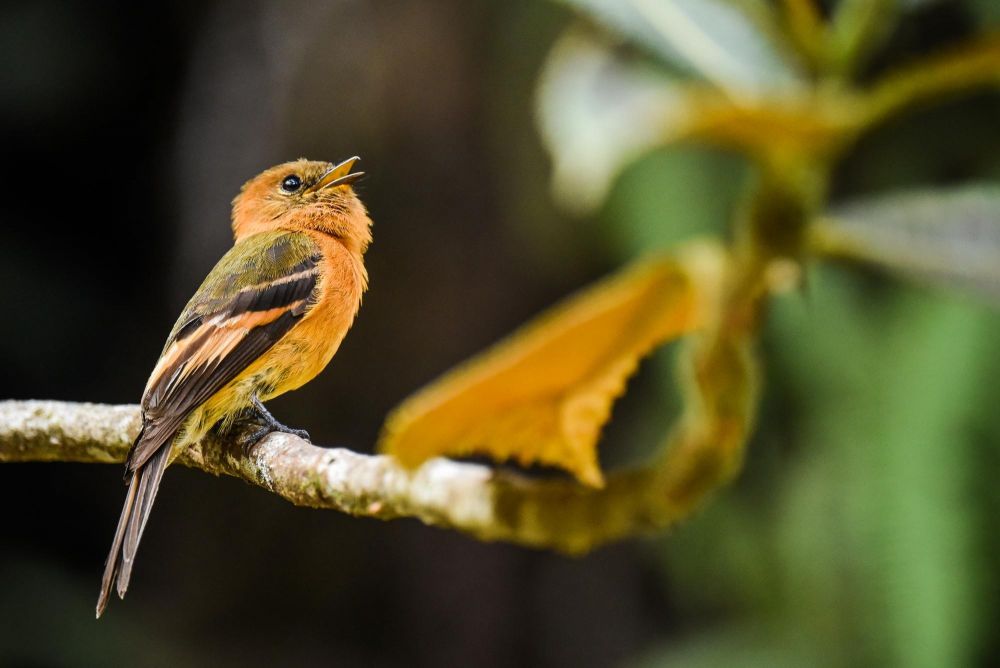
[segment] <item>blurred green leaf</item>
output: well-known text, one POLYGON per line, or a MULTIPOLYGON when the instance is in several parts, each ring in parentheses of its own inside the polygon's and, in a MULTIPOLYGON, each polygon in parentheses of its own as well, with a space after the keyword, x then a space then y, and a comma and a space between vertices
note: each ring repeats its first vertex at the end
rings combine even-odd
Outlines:
POLYGON ((965 4, 968 6, 972 13, 978 17, 980 23, 993 26, 1000 23, 1000 4, 995 0, 965 0, 965 4))
POLYGON ((880 535, 885 554, 885 596, 892 615, 889 627, 901 666, 966 666, 975 653, 975 639, 978 634, 980 554, 975 551, 972 517, 973 498, 968 491, 970 444, 965 422, 974 409, 974 402, 992 384, 982 365, 988 342, 996 339, 996 326, 971 309, 952 304, 928 304, 916 299, 903 303, 897 318, 898 327, 888 339, 896 342, 884 355, 891 367, 883 421, 885 425, 882 457, 890 474, 873 498, 883 504, 885 530, 880 535))
POLYGON ((1000 304, 1000 186, 966 186, 957 189, 896 194, 846 205, 836 209, 813 225, 812 240, 817 251, 826 255, 874 263, 925 282, 966 290, 1000 304))
POLYGON ((830 24, 828 47, 833 66, 842 74, 849 75, 862 68, 873 54, 888 40, 905 12, 921 9, 944 0, 839 0, 834 9, 830 24))
POLYGON ((582 30, 574 29, 564 34, 553 48, 540 80, 538 100, 538 115, 541 132, 554 161, 553 186, 557 200, 567 209, 579 213, 590 211, 603 201, 615 176, 629 162, 663 141, 665 130, 687 119, 686 102, 676 82, 654 69, 618 59, 607 44, 582 30))
POLYGON ((809 449, 788 478, 779 526, 782 537, 782 573, 786 574, 791 616, 802 627, 814 626, 819 615, 827 615, 821 622, 849 653, 848 665, 948 666, 967 665, 983 635, 977 620, 982 606, 982 573, 989 554, 975 542, 973 516, 977 498, 969 486, 973 434, 967 429, 973 416, 992 412, 991 375, 983 361, 996 357, 996 317, 970 306, 922 297, 912 292, 874 303, 863 282, 843 273, 822 272, 812 284, 807 304, 779 303, 774 324, 787 370, 809 402, 801 436, 809 449))
POLYGON ((651 152, 625 169, 600 215, 600 223, 606 231, 609 244, 618 252, 623 260, 653 249, 664 249, 699 235, 723 236, 746 188, 749 169, 747 162, 738 155, 687 142, 651 152))
POLYGON ((987 88, 1000 86, 1000 32, 993 31, 984 33, 942 50, 918 57, 888 73, 872 86, 862 99, 863 114, 859 125, 870 127, 915 106, 941 100, 959 93, 968 93, 977 88, 987 88))
POLYGON ((900 12, 907 3, 902 0, 841 0, 836 6, 830 29, 830 42, 833 52, 834 63, 841 72, 850 73, 863 65, 866 58, 884 43, 894 28, 900 12))
POLYGON ((837 665, 825 647, 818 646, 789 626, 760 622, 752 623, 734 624, 682 642, 672 642, 651 652, 638 661, 627 664, 635 668, 717 668, 721 666, 737 666, 741 668, 799 668, 803 666, 818 668, 837 665))
POLYGON ((756 0, 562 0, 568 4, 688 72, 696 74, 730 92, 756 97, 763 94, 796 89, 801 81, 800 71, 770 6, 756 0))
POLYGON ((553 160, 553 186, 555 199, 566 209, 579 214, 591 212, 604 201, 616 177, 627 165, 655 148, 687 139, 753 154, 794 151, 822 151, 843 134, 843 117, 835 103, 824 104, 818 99, 807 104, 738 104, 702 84, 688 84, 641 60, 625 58, 602 39, 583 29, 571 29, 556 42, 540 78, 537 103, 540 131, 553 160))

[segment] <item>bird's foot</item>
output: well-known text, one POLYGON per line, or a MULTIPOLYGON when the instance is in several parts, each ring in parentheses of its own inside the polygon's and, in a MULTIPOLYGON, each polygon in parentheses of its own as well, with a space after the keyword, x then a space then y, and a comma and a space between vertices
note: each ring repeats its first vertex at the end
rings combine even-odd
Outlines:
POLYGON ((251 431, 245 432, 241 434, 238 441, 244 457, 248 457, 253 447, 272 431, 269 427, 264 426, 260 426, 251 431))
POLYGON ((258 426, 254 430, 246 432, 240 437, 240 443, 243 449, 244 455, 248 455, 251 449, 265 437, 273 432, 287 433, 309 441, 310 437, 306 430, 292 428, 280 422, 270 414, 259 399, 255 397, 245 417, 241 418, 241 422, 252 424, 258 426))

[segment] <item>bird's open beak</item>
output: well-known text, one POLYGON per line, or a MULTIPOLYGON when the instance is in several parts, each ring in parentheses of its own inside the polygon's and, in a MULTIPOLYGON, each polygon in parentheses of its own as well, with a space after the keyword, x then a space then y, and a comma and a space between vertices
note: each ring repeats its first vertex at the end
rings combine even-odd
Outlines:
POLYGON ((322 177, 319 181, 305 191, 308 192, 316 192, 328 188, 352 184, 365 174, 362 172, 351 172, 352 167, 360 159, 357 155, 342 162, 334 167, 322 177))

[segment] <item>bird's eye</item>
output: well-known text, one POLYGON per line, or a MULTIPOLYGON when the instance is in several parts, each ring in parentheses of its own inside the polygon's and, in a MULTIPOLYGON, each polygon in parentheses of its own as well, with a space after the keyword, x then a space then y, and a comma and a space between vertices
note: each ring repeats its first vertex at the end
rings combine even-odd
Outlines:
POLYGON ((302 184, 301 180, 298 176, 293 174, 285 177, 281 183, 281 190, 287 193, 294 193, 300 188, 302 184))

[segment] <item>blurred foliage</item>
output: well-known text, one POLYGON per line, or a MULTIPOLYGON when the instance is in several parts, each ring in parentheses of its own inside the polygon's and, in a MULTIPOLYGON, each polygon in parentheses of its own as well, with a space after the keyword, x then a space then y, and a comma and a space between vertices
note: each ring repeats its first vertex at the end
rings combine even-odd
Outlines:
MULTIPOLYGON (((700 233, 742 235, 739 199, 768 179, 787 180, 806 211, 789 247, 781 230, 749 230, 761 242, 811 265, 823 255, 864 262, 994 301, 1000 284, 1000 204, 996 185, 941 187, 1000 176, 1000 135, 995 131, 1000 77, 996 2, 965 2, 966 42, 943 43, 933 53, 903 53, 895 43, 935 2, 716 2, 567 0, 590 24, 570 27, 556 45, 541 78, 539 124, 555 161, 554 194, 573 212, 599 211, 623 258, 700 233), (720 109, 714 91, 730 101, 747 137, 702 119, 720 109), (993 91, 973 105, 940 101, 974 90, 993 91), (905 188, 900 193, 871 191, 872 186, 905 188), (991 111, 980 125, 976 113, 985 103, 991 111), (914 106, 919 113, 894 120, 914 106)), ((682 611, 700 631, 650 652, 640 666, 829 665, 960 666, 983 662, 996 655, 998 543, 995 528, 998 426, 993 390, 1000 354, 1000 318, 978 306, 892 285, 869 273, 814 268, 800 295, 775 301, 763 335, 768 384, 758 436, 750 451, 746 479, 660 546, 682 611)))
MULTIPOLYGON (((967 162, 960 180, 943 173, 917 131, 879 148, 874 158, 860 162, 872 140, 901 127, 896 118, 917 109, 931 124, 949 100, 988 90, 994 110, 1000 78, 1000 33, 989 25, 997 17, 992 3, 970 2, 963 8, 972 23, 960 40, 902 58, 894 41, 934 2, 783 0, 563 0, 582 17, 556 40, 539 80, 537 123, 552 157, 555 199, 575 215, 598 212, 612 247, 625 259, 700 234, 723 234, 733 247, 728 288, 702 309, 721 313, 717 330, 709 317, 698 324, 711 340, 724 340, 742 326, 762 327, 765 367, 786 407, 765 399, 758 446, 780 448, 786 455, 766 464, 767 516, 754 517, 741 510, 742 490, 726 496, 662 547, 670 576, 690 613, 714 617, 714 630, 654 652, 637 665, 867 665, 956 666, 975 663, 995 646, 998 614, 987 573, 997 569, 995 537, 983 532, 999 495, 978 460, 998 443, 990 380, 1000 354, 1000 318, 980 307, 887 284, 863 269, 847 275, 815 264, 831 258, 867 264, 995 302, 1000 289, 1000 188, 966 183, 998 175, 995 157, 980 172, 967 162), (764 293, 784 290, 808 274, 803 293, 774 302, 770 318, 756 320, 757 301, 764 293), (914 152, 931 167, 923 177, 907 183, 906 155, 914 152), (882 179, 906 190, 879 194, 865 189, 882 179)), ((562 382, 552 371, 568 360, 616 359, 617 354, 597 345, 608 338, 571 322, 565 306, 453 375, 446 376, 405 405, 389 422, 396 444, 417 424, 430 444, 441 398, 464 407, 477 427, 457 425, 463 451, 562 465, 594 483, 569 456, 538 457, 498 424, 474 419, 483 404, 501 412, 517 405, 482 395, 484 386, 508 381, 520 389, 562 382), (510 363, 525 363, 516 379, 502 380, 510 363)), ((600 310, 600 287, 577 297, 569 309, 600 310)), ((994 131, 975 151, 996 155, 1000 139, 994 131)), ((620 377, 602 398, 601 418, 620 389, 620 377)), ((712 395, 712 376, 701 376, 701 399, 712 395)), ((686 360, 711 366, 712 352, 701 358, 687 350, 686 360)), ((412 451, 443 452, 426 444, 412 451)))
POLYGON ((911 194, 893 194, 862 203, 846 203, 812 226, 813 252, 873 263, 921 280, 957 289, 964 289, 996 302, 1000 299, 1000 186, 958 188, 940 192, 926 190, 911 194))

